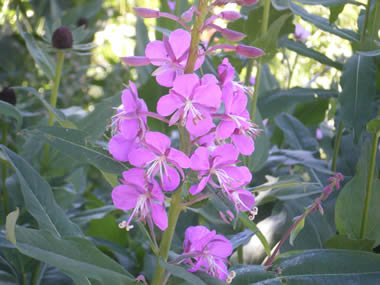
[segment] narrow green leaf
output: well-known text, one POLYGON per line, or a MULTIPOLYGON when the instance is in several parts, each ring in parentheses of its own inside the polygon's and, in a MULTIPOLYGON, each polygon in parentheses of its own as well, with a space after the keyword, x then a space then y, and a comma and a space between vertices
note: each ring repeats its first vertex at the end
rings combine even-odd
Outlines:
POLYGON ((182 279, 190 283, 191 284, 203 285, 207 285, 203 280, 194 274, 190 272, 189 272, 184 268, 178 265, 176 265, 165 263, 161 258, 160 261, 160 265, 164 267, 169 272, 173 275, 182 279))
POLYGON ((76 129, 76 127, 74 123, 66 119, 65 115, 59 110, 51 106, 38 92, 38 91, 33 88, 17 86, 12 88, 17 89, 18 89, 26 91, 32 94, 40 100, 41 102, 45 107, 47 109, 52 112, 60 125, 65 128, 69 128, 76 129))
POLYGON ((259 171, 264 165, 268 158, 269 154, 270 142, 266 134, 259 109, 260 108, 256 108, 254 123, 258 125, 258 128, 262 130, 255 140, 255 150, 248 160, 249 169, 253 172, 259 171))
POLYGON ((322 5, 328 7, 346 4, 352 4, 359 5, 362 3, 352 0, 297 0, 298 2, 309 5, 322 5))
POLYGON ((328 20, 324 18, 317 15, 311 14, 308 13, 305 9, 300 6, 295 4, 290 0, 289 1, 289 6, 292 11, 306 21, 307 21, 313 24, 317 27, 323 30, 353 42, 359 42, 359 36, 357 33, 347 29, 342 29, 338 28, 335 24, 331 25, 330 25, 328 20))
POLYGON ((380 55, 380 47, 379 49, 370 51, 358 51, 357 54, 364 56, 375 57, 380 55))
POLYGON ((27 210, 37 221, 41 230, 42 229, 47 230, 59 236, 81 236, 82 233, 78 226, 71 222, 62 209, 57 204, 54 198, 50 185, 22 158, 1 144, 0 148, 6 158, 14 169, 19 180, 24 201, 27 210))
POLYGON ((341 79, 342 93, 339 99, 341 106, 341 119, 345 128, 352 128, 354 131, 355 140, 358 140, 368 121, 376 115, 376 66, 374 58, 355 54, 345 63, 341 79))
POLYGON ((313 59, 321 63, 326 65, 331 66, 339 70, 343 70, 343 64, 332 60, 325 55, 311 48, 308 48, 304 43, 296 41, 287 38, 283 38, 279 40, 279 45, 287 48, 303 56, 305 56, 313 59))
POLYGON ((338 4, 340 5, 333 6, 329 8, 330 10, 329 21, 330 25, 334 23, 338 18, 339 14, 344 10, 345 4, 338 4))
POLYGON ((304 228, 305 224, 305 218, 304 216, 301 220, 291 232, 289 240, 289 243, 293 246, 294 246, 294 242, 296 238, 303 228, 304 228))
POLYGON ((136 279, 119 264, 104 254, 88 240, 83 238, 58 238, 49 232, 45 231, 29 229, 18 226, 16 226, 16 245, 20 252, 50 265, 56 267, 65 272, 80 276, 83 282, 83 277, 94 279, 104 284, 134 284, 136 279))
POLYGON ((17 128, 20 128, 22 124, 22 116, 19 110, 14 106, 13 105, 6 102, 0 100, 0 115, 3 116, 8 116, 13 118, 16 119, 17 124, 17 128))
POLYGON ((91 138, 88 134, 81 131, 67 128, 53 127, 40 127, 40 128, 31 130, 30 133, 37 138, 42 139, 68 156, 80 162, 91 164, 100 170, 106 173, 105 176, 109 182, 113 184, 116 182, 115 177, 107 174, 108 173, 119 175, 122 171, 126 170, 126 167, 121 163, 115 160, 103 149, 98 146, 91 143, 91 138))

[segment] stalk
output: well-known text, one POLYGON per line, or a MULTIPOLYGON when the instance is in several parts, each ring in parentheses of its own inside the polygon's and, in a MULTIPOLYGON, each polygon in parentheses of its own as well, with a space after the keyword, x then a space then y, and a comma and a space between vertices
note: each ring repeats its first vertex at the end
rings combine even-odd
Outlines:
MULTIPOLYGON (((261 79, 262 58, 260 58, 257 70, 257 71, 254 94, 253 96, 251 110, 251 120, 254 121, 254 119, 256 108, 258 97, 258 92, 261 79)), ((272 0, 264 0, 264 11, 263 20, 261 28, 261 36, 262 36, 267 32, 269 19, 270 5, 270 1, 272 0)))
MULTIPOLYGON (((5 161, 2 161, 2 191, 4 207, 5 215, 6 216, 8 212, 8 195, 6 187, 6 179, 8 174, 7 165, 7 161, 3 160, 5 161)), ((2 128, 2 143, 5 147, 7 143, 8 130, 8 126, 6 122, 4 120, 2 128)))
POLYGON ((342 137, 343 129, 343 125, 342 121, 340 121, 338 127, 336 138, 334 145, 334 150, 332 162, 331 169, 332 172, 335 172, 336 170, 336 165, 339 151, 341 138, 342 137))
POLYGON ((373 183, 375 170, 376 159, 377 143, 380 136, 380 132, 378 132, 374 134, 373 135, 371 151, 371 157, 370 162, 368 179, 366 189, 365 203, 363 213, 362 221, 361 225, 360 238, 364 239, 366 232, 367 223, 368 217, 368 213, 369 209, 373 183))
POLYGON ((366 6, 366 10, 365 19, 362 32, 361 31, 361 36, 360 45, 362 49, 365 42, 366 36, 366 32, 368 24, 370 11, 371 4, 372 0, 368 0, 368 2, 366 6))
MULTIPOLYGON (((61 74, 63 66, 64 60, 64 51, 59 50, 61 51, 58 51, 58 57, 57 61, 55 78, 52 87, 52 91, 50 101, 51 106, 54 108, 56 107, 57 97, 59 87, 61 78, 61 74)), ((46 144, 44 148, 44 156, 42 165, 46 167, 47 166, 49 150, 49 144, 46 144)), ((52 126, 53 124, 54 116, 53 112, 49 110, 48 126, 52 126)))
MULTIPOLYGON (((162 285, 165 277, 165 269, 160 264, 160 259, 166 262, 167 260, 177 222, 179 215, 183 208, 182 201, 182 188, 180 187, 172 196, 172 199, 170 205, 168 217, 168 227, 164 232, 160 245, 159 254, 156 259, 156 266, 154 275, 152 285, 162 285)), ((198 6, 199 13, 195 20, 191 35, 191 42, 188 60, 185 69, 185 73, 189 74, 193 73, 198 51, 198 45, 200 38, 200 32, 206 17, 208 0, 200 0, 198 6)), ((179 128, 181 143, 180 149, 188 155, 190 154, 191 148, 189 135, 184 128, 180 127, 179 128)), ((182 187, 185 187, 184 183, 182 187)))

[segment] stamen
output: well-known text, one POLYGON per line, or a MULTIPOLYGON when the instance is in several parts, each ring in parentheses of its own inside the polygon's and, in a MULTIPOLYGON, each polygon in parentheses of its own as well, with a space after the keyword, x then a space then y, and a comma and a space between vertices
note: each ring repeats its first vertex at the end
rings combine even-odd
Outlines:
POLYGON ((228 275, 226 279, 226 281, 229 285, 236 276, 236 272, 235 271, 231 271, 228 275))

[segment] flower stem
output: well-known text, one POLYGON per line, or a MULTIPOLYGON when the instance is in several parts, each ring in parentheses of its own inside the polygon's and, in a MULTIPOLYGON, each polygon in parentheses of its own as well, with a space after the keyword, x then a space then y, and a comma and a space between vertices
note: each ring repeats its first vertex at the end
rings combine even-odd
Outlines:
MULTIPOLYGON (((258 92, 261 79, 261 72, 263 60, 260 57, 259 62, 257 69, 257 72, 255 84, 255 88, 253 97, 252 102, 251 111, 250 116, 251 114, 251 120, 254 121, 255 114, 258 97, 258 92)), ((264 36, 267 31, 268 27, 269 20, 270 4, 271 0, 264 0, 264 9, 263 20, 261 28, 261 36, 264 36)))
MULTIPOLYGON (((3 160, 5 161, 2 161, 2 193, 3 197, 4 209, 5 217, 7 214, 9 209, 8 208, 8 193, 6 187, 6 180, 8 173, 7 165, 7 161, 3 160)), ((7 143, 8 131, 8 126, 6 122, 4 120, 2 128, 2 143, 5 147, 7 143)))
POLYGON ((378 142, 378 140, 380 136, 380 132, 378 132, 374 134, 373 135, 371 151, 371 155, 369 169, 368 179, 366 189, 365 203, 363 213, 362 221, 361 225, 360 238, 364 239, 366 232, 367 222, 368 218, 368 214, 370 203, 372 189, 374 177, 376 160, 376 154, 378 142))
POLYGON ((243 245, 240 245, 237 249, 237 254, 238 264, 242 264, 244 263, 243 250, 243 245))
MULTIPOLYGON (((51 96, 50 101, 51 106, 55 109, 57 101, 57 96, 60 83, 62 70, 64 61, 64 51, 59 50, 61 51, 58 51, 58 57, 56 67, 56 71, 55 78, 53 83, 51 96)), ((44 156, 42 165, 46 168, 48 160, 49 150, 49 144, 46 144, 44 148, 44 156)), ((48 126, 52 126, 53 124, 54 116, 53 112, 49 110, 48 126)))
POLYGON ((334 172, 336 171, 336 167, 337 161, 340 145, 340 143, 343 131, 343 124, 340 120, 338 127, 337 133, 334 145, 334 150, 332 162, 331 169, 332 172, 334 172))
MULTIPOLYGON (((184 183, 172 196, 168 217, 168 228, 164 231, 160 245, 159 254, 156 259, 156 265, 152 285, 162 285, 165 277, 165 269, 160 264, 160 259, 166 262, 167 260, 172 241, 179 215, 183 208, 182 203, 182 187, 186 187, 184 183)), ((196 60, 198 56, 198 46, 200 38, 200 32, 206 17, 208 0, 199 0, 198 7, 199 14, 197 16, 191 34, 191 41, 188 60, 185 69, 185 73, 189 74, 193 73, 196 60)), ((183 127, 179 127, 180 137, 180 149, 188 155, 190 154, 191 148, 191 143, 189 135, 183 127)))
POLYGON ((371 5, 372 0, 368 0, 368 2, 366 6, 366 11, 364 23, 363 28, 361 34, 360 45, 362 49, 365 42, 366 36, 366 32, 368 24, 370 11, 371 5))

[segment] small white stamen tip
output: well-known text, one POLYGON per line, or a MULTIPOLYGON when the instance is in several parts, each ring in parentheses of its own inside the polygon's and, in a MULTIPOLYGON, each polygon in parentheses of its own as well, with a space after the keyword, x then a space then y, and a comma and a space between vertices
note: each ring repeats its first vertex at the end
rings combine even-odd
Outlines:
POLYGON ((122 229, 126 227, 126 221, 121 221, 123 222, 119 223, 118 227, 119 225, 119 229, 120 227, 122 229))
POLYGON ((228 275, 226 279, 226 281, 229 285, 236 276, 236 272, 235 271, 231 271, 228 275))
POLYGON ((126 231, 129 231, 135 227, 133 225, 129 225, 127 226, 126 227, 126 231))

